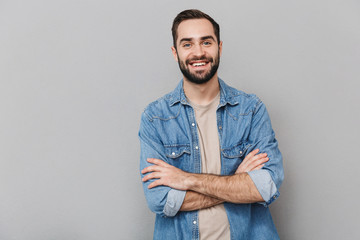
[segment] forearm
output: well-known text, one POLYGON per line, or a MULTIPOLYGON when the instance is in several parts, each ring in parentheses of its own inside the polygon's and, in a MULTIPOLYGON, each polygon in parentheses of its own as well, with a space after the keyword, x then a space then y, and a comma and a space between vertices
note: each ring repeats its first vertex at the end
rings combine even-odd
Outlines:
POLYGON ((190 211, 208 208, 224 202, 224 201, 217 198, 211 197, 197 192, 191 191, 187 191, 182 205, 180 209, 180 211, 190 211))
POLYGON ((229 176, 222 176, 206 174, 190 174, 187 182, 188 190, 194 191, 205 195, 214 198, 222 200, 227 202, 238 203, 249 203, 260 202, 264 201, 250 177, 247 173, 242 173, 229 176))
MULTIPOLYGON (((183 171, 161 160, 150 158, 146 160, 153 165, 147 167, 142 170, 142 174, 146 174, 141 181, 146 182, 152 179, 157 179, 146 186, 150 189, 155 187, 164 185, 178 190, 189 191, 193 191, 210 197, 219 199, 226 202, 239 203, 246 203, 263 202, 264 200, 258 191, 256 186, 249 175, 246 173, 241 173, 230 176, 224 176, 205 174, 196 174, 183 171)), ((188 195, 188 203, 191 203, 195 205, 190 207, 185 204, 182 210, 187 209, 194 209, 208 206, 206 204, 202 205, 200 202, 210 200, 212 205, 217 204, 217 202, 213 200, 205 198, 198 202, 192 201, 190 197, 196 198, 196 195, 188 195)))

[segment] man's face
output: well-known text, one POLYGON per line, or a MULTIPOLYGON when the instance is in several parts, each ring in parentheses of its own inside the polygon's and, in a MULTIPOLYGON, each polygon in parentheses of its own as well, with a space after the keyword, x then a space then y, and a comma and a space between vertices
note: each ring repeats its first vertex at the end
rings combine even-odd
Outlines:
POLYGON ((222 42, 218 44, 212 24, 206 19, 192 19, 190 20, 185 20, 179 24, 177 31, 176 49, 172 47, 173 54, 176 61, 178 61, 179 67, 185 78, 191 82, 198 84, 202 84, 207 82, 214 77, 217 71, 219 64, 222 47, 222 42))

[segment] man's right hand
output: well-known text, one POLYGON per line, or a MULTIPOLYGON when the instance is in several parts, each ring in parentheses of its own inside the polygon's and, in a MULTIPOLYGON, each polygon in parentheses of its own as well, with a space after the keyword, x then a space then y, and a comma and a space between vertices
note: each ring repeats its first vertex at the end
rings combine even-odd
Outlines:
POLYGON ((269 159, 267 156, 267 153, 259 153, 259 149, 256 149, 254 150, 248 154, 239 166, 236 171, 235 174, 238 174, 255 170, 261 169, 264 165, 269 159))

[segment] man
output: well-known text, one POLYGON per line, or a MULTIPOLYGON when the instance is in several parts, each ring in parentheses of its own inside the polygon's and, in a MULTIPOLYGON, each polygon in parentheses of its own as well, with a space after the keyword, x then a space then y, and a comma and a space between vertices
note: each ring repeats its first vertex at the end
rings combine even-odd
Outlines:
POLYGON ((139 137, 141 144, 141 154, 140 165, 144 191, 149 207, 156 215, 154 239, 279 239, 278 235, 267 206, 279 196, 278 190, 283 180, 282 157, 264 104, 254 95, 250 95, 230 87, 217 77, 217 71, 222 50, 219 26, 210 16, 198 10, 185 10, 177 15, 172 26, 173 42, 172 52, 184 77, 175 90, 149 105, 142 115, 139 137))

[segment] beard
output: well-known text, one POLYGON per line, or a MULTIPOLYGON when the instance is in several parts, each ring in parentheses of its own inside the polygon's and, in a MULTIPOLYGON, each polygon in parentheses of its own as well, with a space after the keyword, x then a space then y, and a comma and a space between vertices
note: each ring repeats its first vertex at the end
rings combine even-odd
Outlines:
POLYGON ((179 67, 182 73, 186 79, 193 83, 198 84, 203 84, 207 82, 214 76, 218 69, 220 60, 219 53, 218 51, 218 54, 214 57, 216 58, 207 57, 203 56, 203 57, 188 59, 187 59, 184 64, 184 61, 180 60, 179 55, 176 57, 178 57, 178 61, 179 67), (203 70, 197 70, 196 69, 194 73, 191 73, 189 68, 187 67, 191 61, 203 61, 201 60, 208 61, 211 66, 210 70, 207 71, 203 70))

